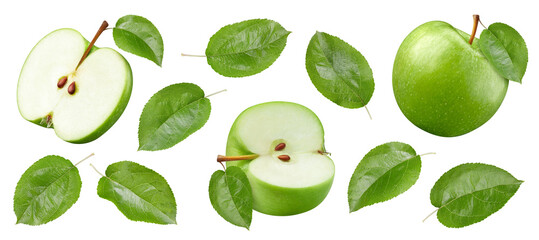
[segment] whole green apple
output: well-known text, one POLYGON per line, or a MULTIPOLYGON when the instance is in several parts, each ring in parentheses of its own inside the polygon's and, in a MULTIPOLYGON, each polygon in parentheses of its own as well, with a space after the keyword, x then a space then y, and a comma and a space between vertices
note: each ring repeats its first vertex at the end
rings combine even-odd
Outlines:
MULTIPOLYGON (((250 107, 241 113, 234 122, 229 134, 226 151, 227 156, 243 156, 253 160, 239 161, 227 161, 227 166, 238 166, 245 172, 251 185, 253 197, 253 209, 263 213, 273 215, 292 215, 302 213, 314 208, 322 202, 330 190, 334 176, 334 162, 326 155, 324 147, 324 133, 322 125, 317 116, 309 109, 299 104, 287 102, 269 102, 250 107)), ((220 156, 224 161, 234 159, 234 157, 226 157, 220 156)))
MULTIPOLYGON (((132 75, 129 63, 115 50, 108 48, 98 48, 89 43, 79 32, 73 29, 60 29, 50 33, 37 43, 28 56, 22 68, 17 87, 17 101, 20 113, 26 120, 45 127, 53 127, 57 136, 66 141, 76 143, 83 143, 95 140, 109 129, 121 115, 129 100, 132 87, 132 75)), ((100 31, 104 30, 109 25, 105 22, 100 31)), ((94 40, 100 35, 99 31, 94 40)))
POLYGON ((432 21, 419 26, 406 37, 398 50, 394 64, 393 73, 393 91, 399 107, 405 116, 416 126, 435 135, 449 137, 463 135, 481 126, 493 116, 503 101, 508 87, 508 80, 503 78, 488 61, 480 51, 477 38, 469 45, 470 36, 447 23, 439 21, 432 21))

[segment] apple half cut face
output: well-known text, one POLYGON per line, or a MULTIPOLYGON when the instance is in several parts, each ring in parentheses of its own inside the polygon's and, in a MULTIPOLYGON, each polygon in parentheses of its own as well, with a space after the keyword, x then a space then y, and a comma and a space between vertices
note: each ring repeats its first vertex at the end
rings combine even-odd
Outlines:
POLYGON ((302 213, 314 208, 322 202, 330 190, 334 176, 334 163, 325 153, 324 144, 324 133, 322 125, 319 119, 310 109, 298 104, 287 102, 270 102, 253 106, 242 112, 234 122, 229 135, 227 145, 227 156, 233 156, 255 154, 259 156, 255 160, 227 162, 227 166, 239 166, 244 170, 251 184, 253 196, 253 208, 260 212, 272 215, 292 215, 302 213))
POLYGON ((89 43, 78 31, 71 29, 59 29, 47 35, 32 49, 23 66, 19 79, 17 91, 17 100, 20 114, 27 120, 45 127, 53 127, 57 136, 68 142, 83 143, 95 140, 109 129, 122 114, 129 100, 132 87, 132 76, 131 69, 127 61, 114 49, 93 47, 86 59, 77 67, 89 43))

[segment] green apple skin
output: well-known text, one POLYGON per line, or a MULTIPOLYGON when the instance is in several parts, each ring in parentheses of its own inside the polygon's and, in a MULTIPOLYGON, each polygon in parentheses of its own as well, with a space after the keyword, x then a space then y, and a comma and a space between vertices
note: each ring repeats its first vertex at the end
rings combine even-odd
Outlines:
MULTIPOLYGON (((253 175, 249 168, 249 163, 252 161, 239 161, 227 162, 226 166, 238 166, 245 172, 251 185, 253 197, 253 209, 259 212, 270 215, 283 216, 294 215, 309 211, 319 205, 325 199, 331 188, 334 178, 334 174, 328 179, 316 185, 300 188, 294 188, 278 186, 265 182, 253 175)), ((295 103, 285 102, 267 102, 250 107, 240 114, 231 128, 228 138, 226 150, 227 156, 235 156, 257 154, 250 151, 238 136, 238 120, 247 112, 252 109, 266 105, 277 104, 291 104, 303 107, 304 106, 295 103)), ((322 145, 318 147, 320 151, 325 151, 324 145, 322 140, 322 145)), ((278 142, 274 142, 270 148, 274 148, 278 142)), ((322 126, 319 120, 317 119, 321 127, 322 126)), ((316 115, 310 111, 315 117, 316 115)), ((334 168, 333 162, 331 163, 334 168)))
POLYGON ((470 36, 447 23, 439 21, 432 21, 419 26, 408 35, 400 46, 394 63, 393 74, 393 91, 399 107, 405 116, 415 125, 421 129, 435 135, 447 137, 459 136, 470 132, 484 124, 493 116, 500 106, 505 96, 508 86, 508 80, 498 74, 481 52, 478 45, 479 39, 474 39, 472 46, 468 43, 470 36))
MULTIPOLYGON (((124 68, 127 69, 124 90, 121 94, 116 106, 108 118, 98 127, 91 133, 81 138, 75 139, 62 139, 68 142, 75 143, 87 143, 93 141, 98 138, 111 128, 120 117, 124 111, 129 101, 132 90, 132 73, 131 68, 126 59, 114 50, 109 48, 99 48, 94 45, 88 55, 88 58, 93 53, 100 49, 107 49, 116 52, 123 60, 124 68)), ((33 47, 24 64, 20 75, 22 77, 25 66, 32 53, 43 40, 52 35, 62 31, 70 31, 79 35, 85 44, 84 49, 88 47, 89 43, 77 30, 69 28, 61 28, 63 29, 58 29, 48 34, 44 37, 33 47)), ((47 116, 36 118, 27 118, 21 110, 20 98, 18 95, 17 98, 19 112, 23 118, 30 122, 46 128, 54 128, 54 125, 49 125, 47 122, 47 116)), ((17 91, 17 95, 19 94, 20 80, 19 82, 17 91)), ((54 116, 53 112, 50 113, 54 116)))

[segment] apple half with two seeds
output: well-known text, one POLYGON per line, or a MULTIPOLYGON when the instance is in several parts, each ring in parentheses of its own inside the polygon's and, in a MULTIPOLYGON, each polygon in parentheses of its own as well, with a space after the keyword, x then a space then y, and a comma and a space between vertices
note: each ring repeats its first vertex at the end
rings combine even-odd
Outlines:
POLYGON ((253 197, 253 209, 263 213, 273 215, 292 215, 302 213, 314 208, 322 202, 330 190, 334 176, 334 163, 325 153, 324 142, 324 131, 321 123, 317 116, 309 109, 299 104, 287 102, 269 102, 250 107, 240 114, 235 121, 230 131, 226 148, 227 157, 220 156, 220 161, 226 161, 228 166, 237 166, 243 169, 247 176, 251 185, 253 197), (243 158, 252 160, 235 161, 243 158))
POLYGON ((98 48, 93 46, 77 31, 73 29, 59 29, 47 35, 32 49, 23 66, 19 79, 17 91, 17 100, 20 114, 27 120, 45 127, 53 127, 57 136, 68 142, 79 143, 91 142, 103 134, 116 122, 123 112, 129 100, 132 87, 132 75, 129 63, 115 50, 108 48, 98 48), (82 57, 89 46, 91 50, 86 58, 82 57))

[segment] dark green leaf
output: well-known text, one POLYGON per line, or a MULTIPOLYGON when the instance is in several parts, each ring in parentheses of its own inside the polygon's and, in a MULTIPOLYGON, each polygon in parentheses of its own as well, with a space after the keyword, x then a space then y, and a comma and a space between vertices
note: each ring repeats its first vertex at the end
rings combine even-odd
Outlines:
POLYGON ((138 134, 139 138, 139 150, 147 150, 152 151, 166 149, 171 147, 183 140, 203 126, 209 118, 211 107, 209 99, 205 98, 203 90, 195 84, 187 83, 181 83, 168 86, 156 93, 146 104, 141 115, 138 134))
POLYGON ((253 19, 225 26, 212 36, 207 46, 206 53, 208 64, 218 73, 227 77, 243 77, 256 74, 264 70, 273 64, 282 52, 286 44, 287 36, 291 33, 285 29, 278 23, 274 21, 266 19, 253 19))
POLYGON ((251 188, 247 177, 243 171, 238 167, 231 166, 227 168, 225 172, 221 170, 214 172, 211 177, 209 188, 209 195, 211 203, 214 208, 218 213, 222 217, 227 221, 237 226, 244 227, 248 229, 251 223, 252 215, 252 197, 251 188))
POLYGON ((306 60, 306 68, 312 82, 321 94, 340 106, 348 108, 359 108, 365 106, 369 101, 373 94, 374 88, 374 81, 372 71, 363 55, 350 45, 337 37, 321 32, 317 32, 311 39, 307 49, 306 60))
POLYGON ((434 206, 439 208, 437 214, 439 220, 444 226, 455 228, 464 227, 479 222, 483 220, 503 207, 509 199, 513 196, 520 186, 523 181, 518 180, 506 171, 495 166, 477 163, 462 164, 446 172, 436 183, 432 189, 430 196, 431 202, 434 206))
POLYGON ((415 184, 419 176, 421 167, 421 160, 412 147, 406 144, 398 142, 392 142, 380 145, 373 149, 361 160, 353 174, 349 184, 348 195, 350 213, 356 211, 366 206, 389 200, 397 196, 406 191, 415 184))
POLYGON ((160 66, 162 65, 164 47, 162 38, 157 28, 147 19, 139 16, 131 15, 127 15, 118 20, 114 29, 113 32, 114 41, 119 48, 123 50, 148 59, 160 66))
POLYGON ((527 66, 528 58, 528 51, 524 40, 520 34, 513 28, 503 23, 494 23, 482 32, 480 38, 480 48, 482 52, 489 61, 497 70, 501 75, 510 80, 521 83, 527 66))
POLYGON ((39 160, 29 167, 21 177, 17 185, 14 197, 14 210, 17 217, 17 223, 22 223, 30 225, 40 225, 51 221, 59 217, 67 211, 78 199, 81 189, 81 181, 78 170, 70 161, 59 156, 54 156, 50 155, 39 160))
POLYGON ((121 212, 130 220, 161 224, 176 224, 176 202, 172 191, 166 180, 160 175, 154 171, 136 163, 128 161, 123 161, 109 165, 106 171, 106 175, 99 180, 97 192, 100 197, 108 200, 114 203, 121 212))

